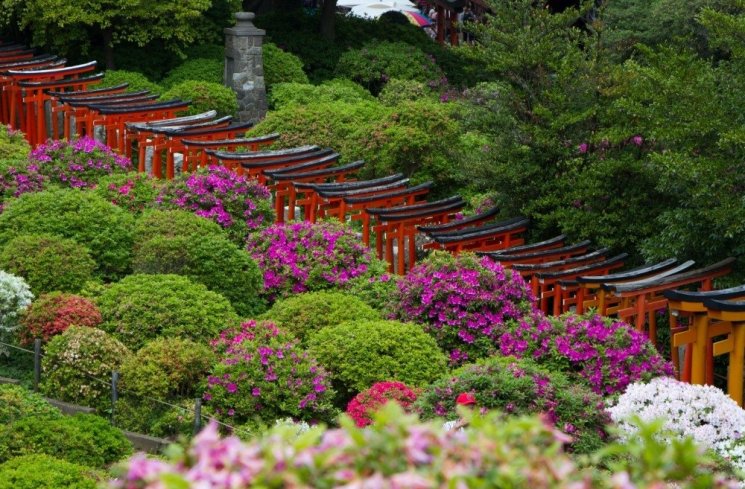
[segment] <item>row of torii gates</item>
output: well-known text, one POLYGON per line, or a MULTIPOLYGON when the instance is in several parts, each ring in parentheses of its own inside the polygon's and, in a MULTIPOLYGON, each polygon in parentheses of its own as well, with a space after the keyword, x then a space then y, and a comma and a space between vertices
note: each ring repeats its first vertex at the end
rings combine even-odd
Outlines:
POLYGON ((601 314, 625 320, 657 342, 656 311, 667 306, 671 310, 672 356, 683 380, 701 384, 713 382, 713 357, 719 355, 729 355, 729 394, 742 406, 745 341, 745 286, 713 291, 713 280, 730 273, 735 259, 731 258, 697 269, 694 262, 670 259, 621 272, 627 254, 609 256, 609 249, 592 249, 589 241, 567 244, 563 235, 526 245, 524 236, 530 220, 521 216, 501 220, 497 207, 463 219, 458 215, 467 204, 459 195, 428 201, 432 182, 413 185, 405 175, 398 174, 362 181, 355 176, 364 166, 363 160, 340 165, 340 153, 313 145, 281 149, 264 149, 278 140, 278 133, 248 138, 253 123, 234 122, 231 117, 216 117, 215 110, 192 116, 178 116, 190 103, 182 100, 159 101, 158 94, 128 90, 127 84, 104 88, 94 88, 106 75, 96 72, 96 62, 68 66, 65 60, 51 55, 39 55, 22 45, 0 44, 0 122, 23 131, 33 147, 50 139, 73 138, 103 130, 108 145, 131 158, 137 150, 139 171, 149 170, 155 177, 166 178, 217 163, 268 186, 273 192, 277 222, 299 218, 313 222, 328 218, 361 223, 361 240, 387 262, 391 272, 405 273, 425 250, 438 249, 457 254, 468 250, 489 257, 522 276, 531 286, 539 308, 550 314, 595 309, 601 314), (149 169, 145 164, 147 151, 154 155, 149 169), (680 317, 688 318, 682 326, 680 317))

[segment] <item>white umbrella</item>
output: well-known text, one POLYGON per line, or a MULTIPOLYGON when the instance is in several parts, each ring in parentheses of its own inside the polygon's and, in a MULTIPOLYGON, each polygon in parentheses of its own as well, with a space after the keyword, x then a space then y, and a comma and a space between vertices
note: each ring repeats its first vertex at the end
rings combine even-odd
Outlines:
MULTIPOLYGON (((403 1, 381 2, 379 0, 374 3, 362 3, 352 7, 348 15, 359 17, 374 19, 378 18, 384 13, 390 11, 406 11, 419 12, 416 6, 410 2, 405 0, 403 1)), ((354 0, 345 0, 349 2, 354 0)))

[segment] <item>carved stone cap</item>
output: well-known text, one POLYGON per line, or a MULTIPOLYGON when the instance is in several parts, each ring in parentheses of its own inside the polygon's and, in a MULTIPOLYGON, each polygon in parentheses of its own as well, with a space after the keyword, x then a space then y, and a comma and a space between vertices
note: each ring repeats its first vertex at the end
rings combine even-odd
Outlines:
POLYGON ((239 36, 265 36, 265 31, 256 27, 251 21, 255 18, 255 14, 251 12, 236 12, 234 15, 237 24, 233 27, 225 28, 224 33, 228 35, 239 36))

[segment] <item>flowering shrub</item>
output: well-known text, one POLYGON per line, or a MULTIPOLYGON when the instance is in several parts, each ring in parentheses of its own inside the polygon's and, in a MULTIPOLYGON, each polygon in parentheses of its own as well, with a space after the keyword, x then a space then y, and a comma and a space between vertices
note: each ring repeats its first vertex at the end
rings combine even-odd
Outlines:
POLYGON ((110 407, 110 384, 111 372, 117 369, 130 353, 124 345, 100 329, 76 326, 70 326, 67 330, 53 338, 47 345, 42 362, 41 392, 48 396, 56 399, 92 407, 105 413, 110 407))
POLYGON ((79 292, 86 282, 92 280, 96 264, 90 255, 89 249, 73 240, 51 235, 20 235, 9 241, 0 251, 0 268, 22 276, 26 279, 35 295, 56 291, 69 292, 79 292))
POLYGON ((60 334, 73 325, 91 327, 97 327, 102 321, 101 314, 97 306, 87 298, 59 292, 53 292, 39 297, 26 311, 21 320, 22 327, 19 332, 19 340, 22 345, 32 344, 35 338, 41 338, 45 343, 56 335, 60 334))
POLYGON ((44 177, 38 173, 36 165, 29 165, 24 162, 13 162, 9 165, 0 165, 0 211, 2 213, 6 200, 26 193, 42 191, 44 187, 44 177))
POLYGON ((211 343, 221 360, 213 368, 207 380, 207 387, 203 397, 218 415, 227 416, 232 424, 258 419, 266 423, 273 423, 276 419, 288 416, 300 420, 327 419, 333 412, 331 401, 334 395, 326 371, 306 352, 299 348, 297 340, 279 330, 273 323, 266 321, 248 321, 238 328, 225 330, 211 343))
POLYGON ((39 394, 18 385, 6 384, 0 384, 0 425, 4 425, 25 417, 33 417, 37 419, 56 418, 62 417, 61 411, 49 403, 39 394))
POLYGON ((559 318, 548 319, 541 316, 536 316, 513 323, 513 327, 500 336, 500 349, 503 354, 529 357, 563 371, 576 375, 589 385, 597 394, 606 395, 622 392, 628 384, 640 380, 646 381, 659 376, 673 375, 673 366, 661 357, 644 334, 634 329, 624 322, 613 320, 594 314, 579 316, 570 314, 559 318))
POLYGON ((195 283, 185 277, 174 275, 131 275, 107 288, 96 300, 101 312, 104 322, 99 326, 133 350, 139 350, 147 341, 160 337, 174 337, 187 338, 196 341, 206 341, 216 336, 222 329, 238 324, 239 319, 229 302, 221 295, 208 290, 204 285, 195 283))
MULTIPOLYGON (((0 269, 0 341, 7 341, 18 327, 20 318, 22 314, 31 303, 33 296, 28 285, 23 278, 10 274, 0 269)), ((5 349, 1 346, 0 353, 4 353, 5 349)))
POLYGON ((389 401, 393 401, 400 405, 406 412, 410 412, 410 407, 417 398, 417 393, 403 383, 394 381, 390 382, 378 382, 374 384, 368 389, 360 393, 349 402, 346 412, 358 427, 364 427, 369 425, 373 422, 372 418, 372 414, 380 409, 389 401))
POLYGON ((424 332, 419 325, 394 321, 370 321, 356 320, 324 328, 310 338, 310 351, 318 358, 319 362, 331 372, 335 387, 339 392, 342 407, 356 394, 370 387, 376 382, 388 380, 397 380, 413 386, 422 386, 438 378, 446 369, 447 360, 432 338, 424 332))
POLYGON ((156 202, 163 208, 181 209, 191 211, 200 216, 208 218, 216 222, 226 229, 235 240, 242 243, 248 233, 271 222, 272 212, 269 190, 264 186, 221 166, 210 166, 191 174, 183 174, 166 183, 156 202))
POLYGON ((95 187, 99 178, 116 173, 130 172, 133 168, 131 162, 128 158, 115 153, 106 145, 88 136, 70 142, 63 140, 56 140, 37 146, 29 156, 30 162, 36 166, 39 173, 49 178, 51 182, 74 188, 90 188, 95 187))
POLYGON ((570 382, 563 374, 550 371, 529 360, 498 356, 487 359, 479 360, 476 364, 466 365, 425 388, 419 397, 416 407, 424 418, 440 416, 452 419, 456 418, 456 398, 460 393, 469 392, 475 394, 477 407, 487 409, 498 409, 508 414, 519 415, 543 413, 548 421, 572 437, 572 448, 579 452, 587 452, 600 447, 605 436, 604 428, 608 421, 601 398, 584 386, 570 382))
POLYGON ((301 292, 319 290, 336 286, 342 286, 356 277, 373 275, 383 271, 383 264, 371 255, 371 251, 362 245, 359 238, 346 226, 335 222, 326 222, 313 224, 308 222, 298 222, 289 224, 276 224, 249 236, 248 249, 264 274, 264 293, 271 299, 287 296, 301 292))
POLYGON ((519 320, 534 311, 532 294, 522 278, 487 258, 478 258, 471 254, 463 254, 453 258, 449 253, 440 252, 433 254, 399 281, 399 292, 397 297, 395 311, 399 319, 424 324, 426 331, 436 339, 440 347, 450 354, 450 364, 461 364, 467 360, 487 356, 498 350, 500 337, 508 328, 508 323, 519 320))
POLYGON ((646 422, 656 419, 663 420, 665 430, 662 435, 662 440, 668 441, 675 438, 692 437, 699 445, 713 450, 741 470, 745 470, 745 411, 733 400, 719 389, 712 386, 693 385, 670 378, 657 378, 647 383, 639 382, 629 385, 626 390, 608 410, 612 418, 619 426, 622 439, 628 439, 638 436, 638 427, 629 421, 635 416, 646 422))
POLYGON ((615 473, 604 470, 580 469, 561 448, 565 436, 543 424, 537 417, 503 418, 497 413, 469 416, 470 427, 462 431, 445 432, 438 425, 418 423, 416 417, 404 414, 399 406, 391 404, 375 415, 373 424, 366 428, 357 428, 347 419, 342 421, 342 429, 324 431, 316 427, 298 437, 295 430, 281 426, 245 445, 236 436, 220 439, 216 424, 211 424, 196 437, 188 449, 171 451, 173 457, 170 462, 138 454, 130 459, 119 478, 110 482, 111 489, 158 489, 164 487, 203 487, 214 489, 242 487, 391 488, 482 487, 528 489, 649 489, 675 486, 681 489, 737 487, 733 482, 712 471, 708 459, 692 444, 675 443, 671 446, 657 443, 652 436, 614 447, 614 452, 622 455, 614 466, 615 473))
POLYGON ((368 277, 364 276, 350 280, 345 288, 345 292, 358 298, 381 313, 384 317, 395 317, 395 315, 391 312, 395 310, 395 301, 398 294, 397 280, 386 272, 380 275, 368 277))
POLYGON ((0 160, 7 159, 25 159, 30 151, 30 147, 23 134, 21 131, 13 129, 11 125, 4 125, 0 124, 0 160))
POLYGON ((130 172, 122 174, 115 174, 103 177, 98 180, 98 184, 95 189, 96 194, 115 205, 135 214, 139 214, 154 203, 161 190, 161 181, 144 173, 130 172))
POLYGON ((271 309, 264 314, 261 318, 275 322, 278 326, 292 334, 303 342, 307 341, 309 337, 324 327, 339 324, 347 321, 380 319, 380 314, 356 297, 348 294, 331 291, 319 291, 300 294, 282 299, 276 302, 271 309))
POLYGON ((131 256, 133 216, 91 192, 84 192, 78 189, 51 189, 40 192, 25 194, 7 203, 4 211, 0 216, 0 246, 4 245, 14 237, 26 234, 49 234, 71 239, 88 248, 97 264, 96 275, 106 280, 115 280, 129 272, 131 256))

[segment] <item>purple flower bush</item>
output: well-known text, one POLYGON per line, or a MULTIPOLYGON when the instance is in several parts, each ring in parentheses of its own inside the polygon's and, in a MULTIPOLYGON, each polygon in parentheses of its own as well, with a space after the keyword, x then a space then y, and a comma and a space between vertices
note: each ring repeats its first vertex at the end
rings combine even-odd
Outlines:
POLYGON ((128 158, 117 154, 109 147, 89 137, 85 137, 69 142, 61 140, 53 141, 40 145, 30 153, 29 158, 31 165, 35 166, 38 172, 48 178, 50 182, 73 188, 90 188, 95 187, 99 178, 118 173, 125 173, 133 170, 133 166, 128 158))
POLYGON ((336 286, 344 287, 354 278, 382 275, 384 268, 383 263, 373 256, 351 229, 337 222, 325 222, 313 224, 308 222, 299 222, 288 224, 276 224, 249 236, 247 243, 247 249, 264 273, 264 292, 271 300, 307 291, 326 289, 336 286))
POLYGON ((220 360, 213 368, 207 380, 203 398, 214 411, 232 424, 240 424, 257 418, 268 424, 279 418, 288 417, 305 420, 327 419, 335 413, 331 404, 334 395, 326 371, 298 345, 299 341, 281 331, 271 322, 248 321, 238 328, 223 331, 218 338, 211 343, 220 360))
POLYGON ((213 220, 226 229, 234 240, 242 243, 248 233, 268 224, 272 220, 271 196, 268 188, 258 183, 221 166, 210 166, 194 173, 181 175, 166 183, 156 202, 160 207, 188 210, 200 216, 213 220))
POLYGON ((409 274, 400 280, 395 308, 398 319, 423 324, 427 332, 434 336, 440 347, 449 353, 451 364, 462 364, 468 360, 487 356, 499 350, 499 340, 503 333, 510 329, 508 323, 519 321, 525 316, 534 312, 534 297, 522 278, 487 258, 479 258, 471 254, 463 254, 455 258, 447 253, 433 253, 430 257, 412 269, 409 274))
POLYGON ((132 213, 137 214, 141 213, 146 209, 152 206, 161 191, 162 182, 159 180, 144 173, 131 172, 126 174, 119 174, 113 175, 100 179, 95 190, 96 193, 112 203, 132 213))
POLYGON ((500 338, 500 350, 502 354, 531 358, 541 363, 577 376, 589 385, 594 392, 603 395, 611 395, 623 392, 630 383, 650 380, 656 377, 673 375, 673 366, 662 358, 645 335, 623 322, 592 314, 581 316, 570 314, 562 317, 549 319, 537 316, 513 323, 513 328, 504 332, 500 338))
POLYGON ((31 164, 26 166, 9 166, 0 172, 0 213, 3 211, 5 200, 10 198, 17 197, 25 193, 42 191, 44 188, 44 177, 38 173, 38 169, 36 165, 31 164))

